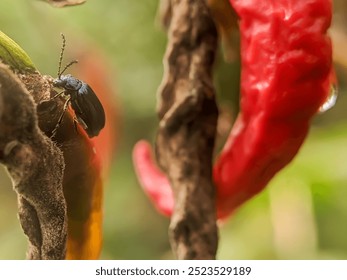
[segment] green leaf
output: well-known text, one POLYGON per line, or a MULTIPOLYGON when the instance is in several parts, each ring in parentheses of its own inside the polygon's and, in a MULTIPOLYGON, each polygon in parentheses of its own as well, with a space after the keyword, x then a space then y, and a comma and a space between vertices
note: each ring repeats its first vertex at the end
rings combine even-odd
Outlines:
POLYGON ((4 63, 8 65, 14 70, 21 72, 33 72, 37 70, 30 58, 22 48, 15 42, 5 34, 0 31, 0 58, 4 63))

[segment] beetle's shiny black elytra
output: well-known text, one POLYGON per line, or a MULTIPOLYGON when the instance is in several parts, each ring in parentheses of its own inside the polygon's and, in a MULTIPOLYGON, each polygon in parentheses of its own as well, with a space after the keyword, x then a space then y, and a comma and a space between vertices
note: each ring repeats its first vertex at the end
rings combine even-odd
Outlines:
POLYGON ((105 113, 103 107, 96 94, 88 84, 70 75, 62 75, 66 69, 78 61, 73 61, 70 63, 60 72, 64 49, 65 49, 65 38, 62 33, 63 44, 59 62, 58 78, 52 82, 55 87, 63 89, 63 91, 55 95, 52 99, 56 98, 63 95, 66 99, 63 111, 59 119, 57 124, 52 133, 52 137, 54 136, 61 123, 64 114, 69 104, 70 104, 76 116, 76 122, 80 124, 87 133, 90 138, 98 135, 100 131, 105 125, 105 113))
MULTIPOLYGON (((75 113, 77 121, 85 130, 90 138, 98 135, 100 131, 105 125, 105 113, 103 107, 98 98, 90 86, 84 82, 70 75, 65 75, 53 81, 55 87, 61 88, 64 90, 64 94, 67 98, 66 104, 70 103, 72 108, 75 113)), ((67 106, 68 105, 64 106, 64 111, 66 110, 67 106)))

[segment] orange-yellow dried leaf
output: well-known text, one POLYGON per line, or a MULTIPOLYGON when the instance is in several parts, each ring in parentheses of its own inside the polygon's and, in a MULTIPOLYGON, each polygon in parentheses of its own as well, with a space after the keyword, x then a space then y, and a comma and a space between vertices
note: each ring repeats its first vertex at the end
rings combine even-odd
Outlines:
MULTIPOLYGON (((64 194, 67 202, 68 214, 68 224, 67 259, 98 259, 102 248, 103 197, 104 180, 108 173, 112 159, 116 144, 117 115, 113 100, 114 96, 112 91, 111 82, 105 60, 96 49, 88 49, 74 55, 79 61, 73 71, 75 76, 89 84, 97 95, 103 105, 106 116, 106 123, 104 128, 97 137, 89 138, 83 129, 78 126, 78 133, 75 132, 72 124, 70 123, 69 132, 65 131, 72 139, 62 144, 66 164, 66 168, 64 180, 64 194)), ((69 117, 73 116, 73 112, 69 111, 69 117)))

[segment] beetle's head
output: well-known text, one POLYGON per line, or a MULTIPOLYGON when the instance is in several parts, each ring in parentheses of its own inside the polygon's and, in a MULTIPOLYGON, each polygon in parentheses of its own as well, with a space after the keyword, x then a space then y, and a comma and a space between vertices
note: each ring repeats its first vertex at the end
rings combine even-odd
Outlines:
POLYGON ((53 81, 54 86, 56 87, 63 88, 67 90, 77 90, 80 86, 80 81, 76 78, 69 74, 67 75, 63 75, 53 81))
POLYGON ((60 76, 60 77, 53 80, 53 85, 56 87, 64 88, 67 82, 66 76, 60 76))

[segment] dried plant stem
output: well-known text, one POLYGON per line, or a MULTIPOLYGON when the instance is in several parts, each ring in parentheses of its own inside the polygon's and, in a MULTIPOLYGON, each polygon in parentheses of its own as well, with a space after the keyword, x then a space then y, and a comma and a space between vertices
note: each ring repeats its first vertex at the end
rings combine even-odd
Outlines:
POLYGON ((171 17, 168 32, 168 43, 164 60, 165 72, 159 94, 158 113, 160 120, 159 129, 156 142, 156 148, 158 163, 166 173, 172 185, 175 197, 175 208, 172 217, 169 232, 171 245, 178 259, 215 259, 218 240, 215 212, 215 193, 212 178, 212 156, 214 145, 218 112, 212 78, 212 72, 217 44, 217 31, 208 9, 205 0, 171 0, 171 17))
POLYGON ((38 126, 35 102, 22 83, 12 71, 6 66, 0 63, 0 162, 5 165, 10 175, 14 188, 18 195, 19 207, 19 216, 22 227, 29 240, 28 259, 65 259, 67 227, 66 208, 62 185, 64 165, 62 153, 51 140, 42 133, 38 126))

